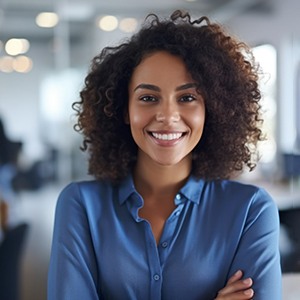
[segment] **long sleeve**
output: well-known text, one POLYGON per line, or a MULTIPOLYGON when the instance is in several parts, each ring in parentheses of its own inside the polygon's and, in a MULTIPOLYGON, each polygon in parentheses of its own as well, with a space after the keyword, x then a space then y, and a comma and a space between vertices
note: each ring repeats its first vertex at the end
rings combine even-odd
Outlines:
POLYGON ((85 299, 94 300, 99 299, 96 286, 97 278, 97 270, 93 245, 90 233, 89 225, 85 211, 85 209, 80 200, 80 193, 76 185, 69 185, 61 194, 58 200, 56 208, 55 221, 51 255, 48 279, 48 300, 80 300, 85 299))
POLYGON ((239 244, 231 268, 231 274, 241 268, 245 273, 245 277, 252 277, 254 282, 253 288, 255 292, 254 299, 263 300, 277 300, 281 299, 281 272, 280 268, 279 241, 279 226, 278 209, 268 194, 264 190, 260 189, 253 197, 249 208, 247 217, 239 244))

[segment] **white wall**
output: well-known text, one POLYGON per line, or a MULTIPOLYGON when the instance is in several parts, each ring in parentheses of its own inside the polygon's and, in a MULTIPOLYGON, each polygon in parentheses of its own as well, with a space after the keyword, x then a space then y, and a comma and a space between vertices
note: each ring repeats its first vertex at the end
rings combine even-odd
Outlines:
MULTIPOLYGON (((44 96, 41 94, 45 80, 49 80, 50 77, 61 81, 62 74, 68 70, 60 68, 57 61, 57 56, 61 55, 60 51, 54 51, 53 42, 47 41, 43 43, 34 41, 31 41, 31 47, 27 54, 33 61, 33 67, 31 71, 25 74, 14 72, 8 73, 0 72, 0 116, 4 123, 8 136, 14 140, 20 140, 24 142, 23 151, 23 155, 29 165, 34 161, 41 158, 45 155, 45 143, 52 142, 58 143, 57 147, 62 149, 66 148, 66 143, 70 143, 73 132, 71 119, 74 112, 71 108, 71 103, 78 99, 78 92, 81 88, 87 68, 88 68, 91 55, 89 44, 84 42, 73 48, 70 56, 70 60, 74 61, 77 72, 82 74, 80 83, 75 81, 72 87, 72 91, 68 90, 72 83, 68 85, 63 86, 63 93, 69 97, 65 115, 65 120, 59 124, 52 124, 42 113, 43 105, 42 101, 44 96), (56 135, 57 140, 51 138, 56 135)), ((55 103, 60 99, 52 99, 53 103, 50 107, 53 111, 55 103)))
POLYGON ((25 141, 24 149, 30 158, 39 157, 42 151, 40 143, 40 132, 39 95, 39 90, 40 84, 44 77, 51 68, 53 68, 53 56, 48 45, 39 44, 38 47, 32 47, 32 48, 27 55, 33 59, 33 70, 27 74, 17 73, 18 72, 8 73, 0 73, 0 89, 1 93, 0 100, 0 115, 4 122, 9 136, 10 138, 25 141))
POLYGON ((269 43, 276 47, 278 55, 278 89, 277 93, 278 131, 278 145, 280 150, 288 152, 294 151, 296 135, 296 87, 295 82, 298 67, 299 69, 300 57, 299 45, 300 39, 300 22, 299 18, 300 6, 300 1, 296 0, 274 0, 270 2, 273 8, 272 14, 251 14, 238 16, 229 22, 229 28, 239 36, 251 45, 256 45, 264 43, 269 43))

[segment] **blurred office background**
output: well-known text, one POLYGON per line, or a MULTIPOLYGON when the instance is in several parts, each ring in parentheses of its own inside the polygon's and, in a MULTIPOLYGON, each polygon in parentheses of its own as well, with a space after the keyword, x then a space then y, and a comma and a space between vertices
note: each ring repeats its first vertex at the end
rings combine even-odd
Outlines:
POLYGON ((20 262, 21 272, 21 300, 46 300, 46 283, 55 205, 59 191, 68 181, 88 178, 86 156, 80 150, 81 136, 73 131, 74 115, 71 104, 78 99, 78 93, 81 88, 91 60, 104 46, 113 45, 135 32, 147 14, 151 12, 166 15, 179 8, 189 10, 193 16, 208 15, 212 20, 225 24, 230 32, 247 42, 254 49, 254 53, 264 72, 260 82, 264 97, 263 106, 265 117, 264 129, 269 139, 260 146, 261 160, 255 172, 243 175, 240 179, 264 186, 274 198, 279 207, 282 224, 281 247, 283 262, 283 300, 300 299, 300 228, 299 224, 300 190, 300 24, 299 16, 300 4, 298 0, 138 0, 82 0, 0 0, 0 116, 7 138, 14 144, 18 144, 17 174, 14 178, 12 206, 17 220, 29 224, 23 243, 20 262))

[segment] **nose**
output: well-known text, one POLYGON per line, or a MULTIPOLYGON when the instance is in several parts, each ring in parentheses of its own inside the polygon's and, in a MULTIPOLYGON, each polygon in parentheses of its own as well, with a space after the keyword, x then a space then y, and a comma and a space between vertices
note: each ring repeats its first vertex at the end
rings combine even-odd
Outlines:
POLYGON ((180 119, 180 114, 178 108, 177 103, 166 101, 160 105, 156 115, 156 119, 158 122, 162 122, 167 124, 175 122, 178 122, 180 119))

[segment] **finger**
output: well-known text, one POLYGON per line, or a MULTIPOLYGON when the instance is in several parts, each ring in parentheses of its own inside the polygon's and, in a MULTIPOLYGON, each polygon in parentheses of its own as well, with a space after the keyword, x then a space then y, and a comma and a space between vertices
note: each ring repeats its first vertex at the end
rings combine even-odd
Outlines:
POLYGON ((228 283, 227 284, 224 288, 219 291, 219 294, 223 295, 230 294, 236 292, 243 291, 248 289, 252 286, 253 282, 251 278, 246 278, 248 279, 239 280, 234 282, 228 283))
POLYGON ((235 282, 242 278, 243 274, 244 273, 240 270, 239 270, 231 276, 227 282, 227 284, 235 282))
POLYGON ((246 290, 237 292, 229 294, 222 295, 218 295, 216 299, 215 297, 215 300, 248 300, 253 299, 254 293, 253 289, 248 289, 246 290))

